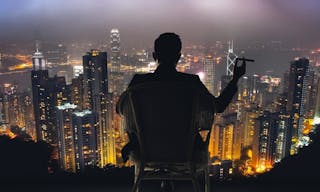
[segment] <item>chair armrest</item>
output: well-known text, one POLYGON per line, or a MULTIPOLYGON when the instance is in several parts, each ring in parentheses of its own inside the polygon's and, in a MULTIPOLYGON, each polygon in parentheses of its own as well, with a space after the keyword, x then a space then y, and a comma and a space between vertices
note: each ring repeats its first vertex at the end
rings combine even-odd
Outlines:
POLYGON ((116 113, 120 115, 124 115, 123 106, 126 99, 128 99, 128 91, 125 91, 125 92, 120 95, 122 96, 120 96, 118 101, 116 105, 116 113))

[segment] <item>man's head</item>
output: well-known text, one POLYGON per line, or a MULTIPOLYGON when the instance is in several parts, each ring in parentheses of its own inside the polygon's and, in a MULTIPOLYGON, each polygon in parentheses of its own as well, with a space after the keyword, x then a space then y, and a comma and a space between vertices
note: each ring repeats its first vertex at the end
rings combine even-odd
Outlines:
POLYGON ((180 38, 177 34, 173 33, 163 33, 155 40, 154 45, 154 50, 153 55, 154 59, 158 61, 160 65, 168 65, 168 67, 173 66, 171 67, 175 67, 177 62, 179 61, 181 54, 181 50, 182 44, 180 38))

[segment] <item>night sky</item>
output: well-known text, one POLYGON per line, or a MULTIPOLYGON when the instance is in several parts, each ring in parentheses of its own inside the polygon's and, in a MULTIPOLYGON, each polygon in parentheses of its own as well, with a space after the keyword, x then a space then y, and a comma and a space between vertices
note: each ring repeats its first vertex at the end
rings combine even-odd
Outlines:
POLYGON ((106 38, 111 28, 119 28, 123 44, 130 46, 149 46, 160 33, 170 31, 180 34, 184 42, 196 43, 213 42, 217 40, 233 39, 239 42, 262 40, 281 40, 288 43, 310 46, 319 46, 320 40, 320 0, 314 0, 160 0, 44 0, 0 0, 0 41, 28 40, 35 39, 35 30, 41 34, 41 38, 49 40, 96 40, 106 38))

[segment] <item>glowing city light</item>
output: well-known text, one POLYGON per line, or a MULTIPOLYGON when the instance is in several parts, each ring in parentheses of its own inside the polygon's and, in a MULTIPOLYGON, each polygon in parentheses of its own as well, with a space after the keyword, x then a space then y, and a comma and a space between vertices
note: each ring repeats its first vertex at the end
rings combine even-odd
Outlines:
POLYGON ((198 72, 197 75, 199 76, 200 80, 204 80, 205 76, 205 73, 203 72, 198 72))
POLYGON ((320 117, 315 117, 312 124, 315 125, 319 125, 320 123, 320 117))

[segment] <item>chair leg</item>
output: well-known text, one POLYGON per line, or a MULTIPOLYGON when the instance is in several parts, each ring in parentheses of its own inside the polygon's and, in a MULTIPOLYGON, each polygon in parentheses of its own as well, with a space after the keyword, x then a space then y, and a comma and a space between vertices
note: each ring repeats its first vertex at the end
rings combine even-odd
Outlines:
POLYGON ((136 164, 135 167, 135 173, 134 184, 132 190, 132 192, 139 192, 139 186, 141 181, 141 177, 140 176, 141 170, 140 166, 136 164))
POLYGON ((192 177, 193 187, 195 192, 201 192, 199 183, 197 177, 192 177))
POLYGON ((204 170, 205 184, 204 182, 205 186, 205 192, 210 192, 210 180, 208 167, 207 166, 204 170))
POLYGON ((140 176, 136 179, 135 180, 134 185, 132 189, 132 192, 139 192, 139 186, 141 181, 140 176))

